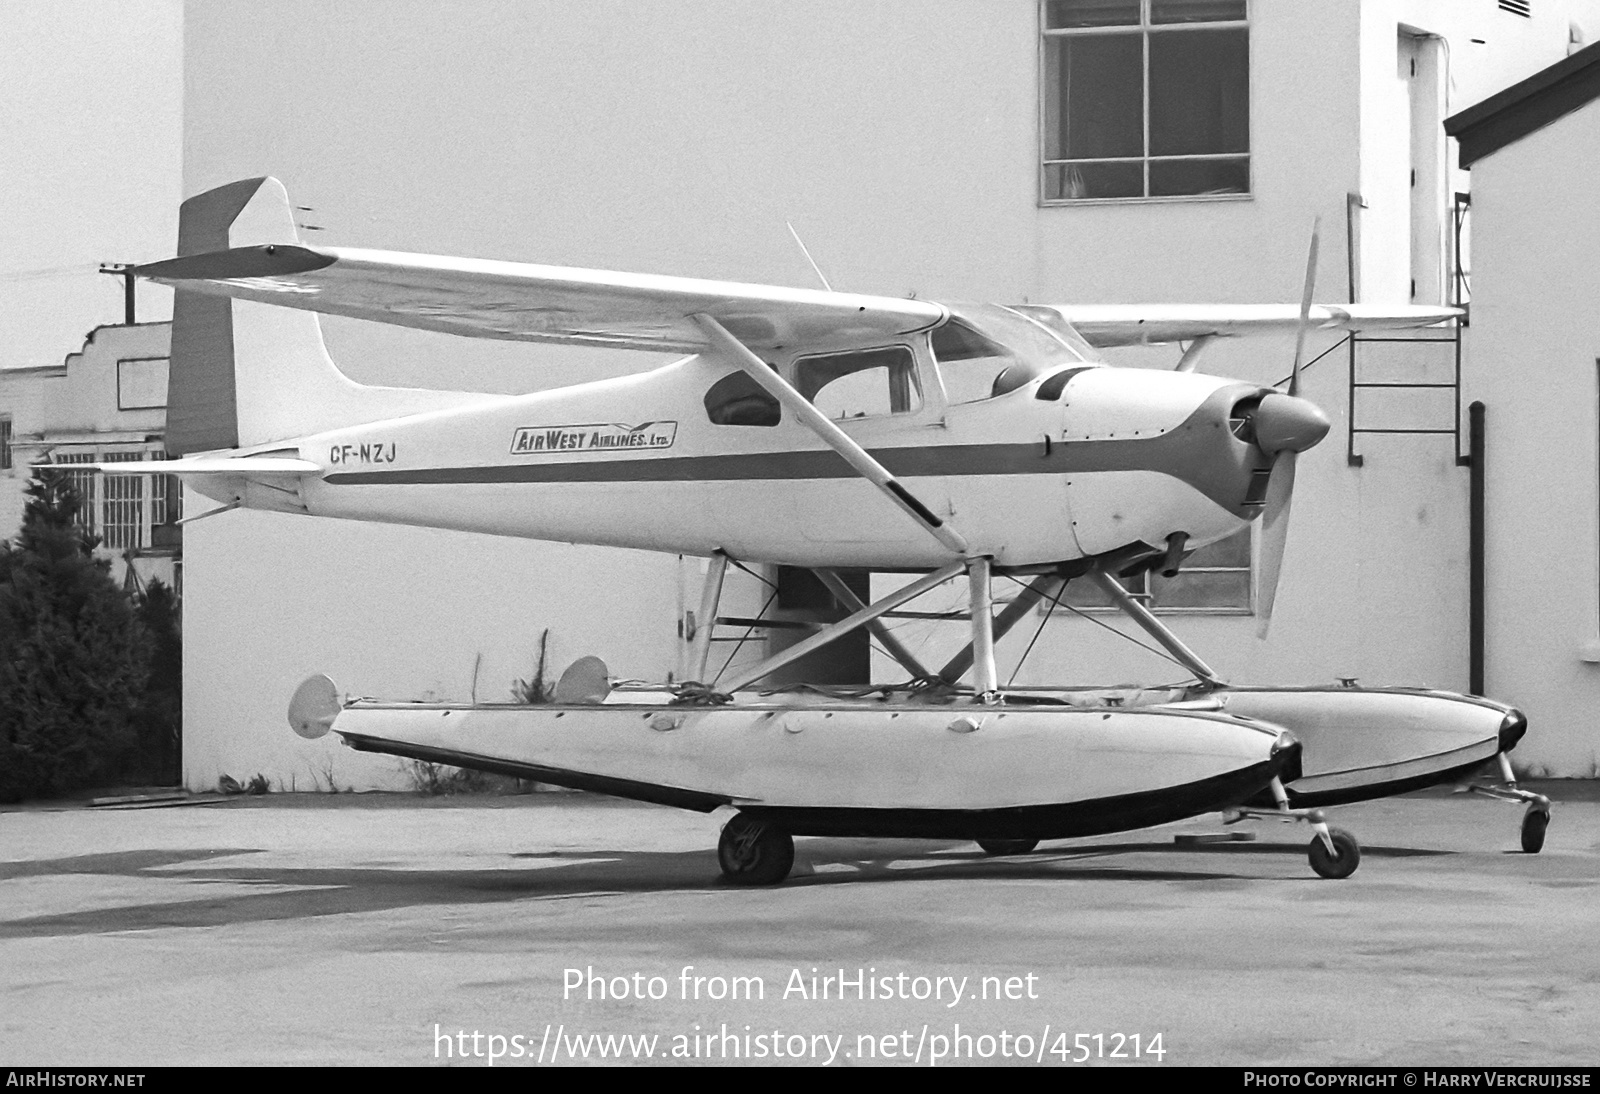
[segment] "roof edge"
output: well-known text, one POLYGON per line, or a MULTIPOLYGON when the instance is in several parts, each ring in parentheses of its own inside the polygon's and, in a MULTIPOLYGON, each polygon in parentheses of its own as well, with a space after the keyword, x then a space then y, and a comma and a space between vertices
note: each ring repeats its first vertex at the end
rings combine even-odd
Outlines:
POLYGON ((1446 132, 1460 141, 1460 163, 1464 168, 1600 98, 1600 42, 1583 49, 1443 121, 1446 132))

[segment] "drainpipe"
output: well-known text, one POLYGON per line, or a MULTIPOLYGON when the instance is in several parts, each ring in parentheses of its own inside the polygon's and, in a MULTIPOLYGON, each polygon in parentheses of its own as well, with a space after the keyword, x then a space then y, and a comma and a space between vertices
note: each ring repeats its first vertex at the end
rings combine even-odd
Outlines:
POLYGON ((1481 696, 1485 694, 1485 472, 1485 403, 1475 400, 1469 407, 1469 457, 1470 461, 1469 512, 1469 692, 1481 696))

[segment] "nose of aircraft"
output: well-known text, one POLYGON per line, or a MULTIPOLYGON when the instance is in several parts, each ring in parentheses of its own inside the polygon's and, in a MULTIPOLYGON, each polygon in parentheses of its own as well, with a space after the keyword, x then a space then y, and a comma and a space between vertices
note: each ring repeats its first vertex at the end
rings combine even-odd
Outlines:
POLYGON ((1498 740, 1499 751, 1503 753, 1511 751, 1525 734, 1528 724, 1526 716, 1518 709, 1513 708, 1505 716, 1499 729, 1498 740))
POLYGON ((1323 439, 1331 428, 1330 420, 1316 405, 1303 398, 1272 392, 1262 398, 1253 415, 1255 442, 1268 457, 1283 451, 1299 453, 1313 447, 1323 439))
POLYGON ((1302 757, 1302 743, 1291 733, 1284 730, 1269 752, 1273 760, 1281 760, 1283 765, 1277 777, 1284 783, 1293 782, 1303 776, 1302 757))

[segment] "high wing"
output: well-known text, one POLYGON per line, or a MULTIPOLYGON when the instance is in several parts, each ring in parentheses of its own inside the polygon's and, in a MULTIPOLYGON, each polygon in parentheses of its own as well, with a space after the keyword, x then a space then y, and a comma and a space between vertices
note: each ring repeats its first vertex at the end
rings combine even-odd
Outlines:
POLYGON ((688 317, 698 313, 711 316, 744 344, 757 351, 789 345, 833 342, 856 343, 924 330, 945 320, 946 308, 926 301, 663 276, 347 248, 315 248, 279 243, 197 254, 135 267, 135 274, 176 288, 440 332, 495 339, 637 349, 658 352, 699 352, 709 345, 703 329, 688 317))
MULTIPOLYGON (((931 301, 654 275, 350 248, 315 248, 280 242, 197 254, 134 267, 137 275, 175 288, 471 337, 674 352, 700 352, 710 346, 703 328, 689 317, 706 314, 755 351, 802 344, 854 344, 916 332, 940 324, 949 312, 931 301)), ((1133 304, 1129 305, 1036 305, 1018 310, 1051 313, 1074 327, 1090 345, 1100 348, 1295 331, 1300 309, 1294 304, 1133 304)), ((1313 330, 1357 331, 1435 326, 1463 315, 1461 309, 1414 305, 1313 305, 1309 317, 1313 330)))
MULTIPOLYGON (((1225 337, 1294 332, 1299 325, 1299 304, 1242 305, 1136 304, 1130 305, 1039 305, 1070 323, 1089 344, 1100 348, 1131 345, 1169 343, 1207 337, 1225 337)), ((1436 306, 1361 304, 1324 304, 1311 307, 1308 319, 1313 330, 1358 331, 1429 327, 1463 316, 1462 309, 1436 306)))

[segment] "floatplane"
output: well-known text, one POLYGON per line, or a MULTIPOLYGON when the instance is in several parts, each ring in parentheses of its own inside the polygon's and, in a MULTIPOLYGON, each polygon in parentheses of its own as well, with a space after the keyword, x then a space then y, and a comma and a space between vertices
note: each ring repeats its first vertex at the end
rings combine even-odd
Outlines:
POLYGON ((732 807, 717 849, 725 877, 737 883, 776 884, 791 871, 795 835, 973 839, 992 854, 1025 853, 1042 841, 1135 829, 1210 813, 1305 822, 1314 872, 1346 878, 1360 863, 1359 842, 1327 822, 1320 808, 1463 778, 1498 763, 1501 777, 1472 786, 1529 805, 1523 843, 1542 841, 1550 803, 1517 787, 1506 758, 1527 726, 1518 710, 1480 697, 1399 688, 1230 686, 1118 580, 1146 570, 1177 574, 1190 554, 1261 520, 1258 613, 1265 626, 1277 592, 1297 459, 1324 438, 1330 421, 1297 390, 1307 333, 1429 326, 1454 319, 1453 309, 1312 304, 1316 233, 1300 306, 1019 306, 979 305, 310 245, 299 240, 285 188, 270 177, 227 184, 183 203, 178 256, 133 271, 175 290, 166 462, 101 465, 107 473, 171 473, 222 505, 201 517, 238 507, 678 553, 709 560, 698 619, 714 622, 730 564, 802 566, 830 589, 845 617, 711 687, 706 681, 711 625, 694 635, 691 678, 644 693, 617 688, 595 657, 569 667, 548 705, 466 705, 346 699, 326 676, 309 679, 291 700, 290 724, 306 738, 337 733, 348 746, 703 811, 732 807), (683 353, 681 360, 633 375, 517 396, 364 386, 345 378, 324 350, 318 312, 474 337, 683 353), (1124 693, 1014 690, 999 685, 994 641, 1072 581, 1090 582, 1194 676, 1185 687, 1124 693), (868 694, 755 690, 776 669, 864 627, 911 678, 868 694), (923 665, 884 622, 897 608, 947 582, 966 582, 970 642, 943 666, 923 665), (1201 350, 1215 338, 1297 330, 1294 366, 1283 390, 1197 372, 1201 350), (1189 342, 1173 371, 1113 367, 1097 352, 1108 345, 1189 342), (903 584, 867 604, 840 574, 844 568, 903 575, 903 584), (998 614, 991 583, 1000 574, 1027 584, 998 614))

